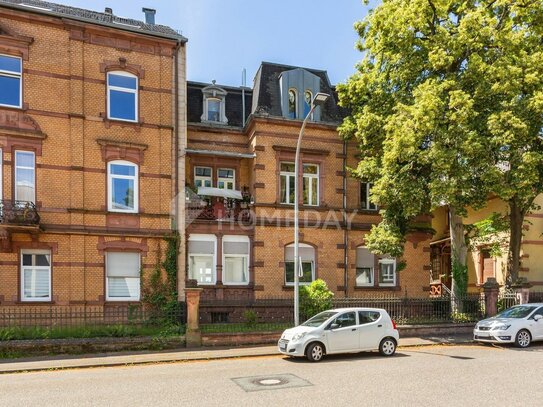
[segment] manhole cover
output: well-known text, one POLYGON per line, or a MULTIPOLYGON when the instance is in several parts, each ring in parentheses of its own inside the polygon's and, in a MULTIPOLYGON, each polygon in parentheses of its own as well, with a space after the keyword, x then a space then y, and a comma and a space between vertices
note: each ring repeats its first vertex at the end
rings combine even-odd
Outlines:
POLYGON ((281 380, 277 379, 262 379, 264 380, 259 380, 255 383, 266 386, 271 386, 280 384, 285 383, 281 380))
POLYGON ((248 392, 272 389, 278 389, 299 387, 312 386, 311 383, 292 374, 277 374, 275 375, 256 376, 248 377, 233 378, 231 379, 243 389, 248 392))

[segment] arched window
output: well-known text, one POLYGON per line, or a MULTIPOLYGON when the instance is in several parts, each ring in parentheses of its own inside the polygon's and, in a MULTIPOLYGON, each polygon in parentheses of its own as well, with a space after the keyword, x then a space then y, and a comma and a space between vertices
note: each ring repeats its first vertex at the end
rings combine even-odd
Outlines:
POLYGON ((107 93, 108 119, 136 122, 138 115, 138 79, 135 75, 122 71, 116 71, 107 73, 107 93))
POLYGON ((108 163, 108 210, 116 212, 138 213, 138 166, 130 162, 117 160, 119 161, 112 161, 108 163))
POLYGON ((297 113, 296 115, 297 109, 296 110, 297 104, 297 94, 296 90, 291 88, 288 92, 288 117, 292 119, 296 119, 297 117, 297 113))
POLYGON ((310 90, 306 90, 304 93, 304 117, 308 114, 311 108, 311 105, 313 97, 312 93, 310 90))
MULTIPOLYGON (((300 284, 310 284, 315 278, 315 250, 313 246, 299 242, 299 256, 301 259, 303 274, 299 279, 300 284)), ((294 263, 294 243, 289 245, 285 246, 285 282, 288 286, 294 284, 294 274, 295 270, 294 263)))

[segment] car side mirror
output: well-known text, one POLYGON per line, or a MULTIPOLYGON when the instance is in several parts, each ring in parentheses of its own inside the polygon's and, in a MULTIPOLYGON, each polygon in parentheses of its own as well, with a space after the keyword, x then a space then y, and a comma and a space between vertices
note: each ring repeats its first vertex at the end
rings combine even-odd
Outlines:
POLYGON ((534 317, 534 321, 536 321, 536 322, 542 319, 543 317, 543 315, 537 314, 539 315, 535 315, 534 317))
POLYGON ((341 326, 340 325, 336 323, 332 323, 330 326, 331 331, 332 330, 337 329, 341 326))

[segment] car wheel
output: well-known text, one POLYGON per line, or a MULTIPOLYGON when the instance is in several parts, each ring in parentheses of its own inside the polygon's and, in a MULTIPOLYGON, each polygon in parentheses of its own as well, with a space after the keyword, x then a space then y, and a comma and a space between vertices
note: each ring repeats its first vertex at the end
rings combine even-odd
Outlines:
POLYGON ((396 342, 391 338, 384 338, 381 342, 379 346, 379 351, 381 355, 386 356, 393 356, 396 350, 396 342))
POLYGON ((524 329, 521 329, 517 334, 515 338, 515 345, 520 348, 525 348, 529 346, 531 342, 531 335, 528 330, 524 329))
POLYGON ((318 343, 313 343, 308 346, 308 347, 306 351, 306 356, 310 362, 317 362, 321 360, 323 358, 324 354, 324 348, 322 344, 318 343))

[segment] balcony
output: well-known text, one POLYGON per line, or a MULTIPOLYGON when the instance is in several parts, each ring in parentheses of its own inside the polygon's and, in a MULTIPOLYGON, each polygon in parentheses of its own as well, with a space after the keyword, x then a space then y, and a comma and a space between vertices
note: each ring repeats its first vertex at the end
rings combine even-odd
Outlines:
POLYGON ((246 224, 250 224, 253 218, 251 212, 249 201, 249 196, 238 195, 242 199, 226 197, 232 192, 216 190, 215 193, 218 195, 224 193, 225 196, 211 196, 206 191, 206 195, 199 195, 191 191, 187 193, 186 200, 186 207, 187 225, 194 221, 207 221, 236 222, 246 224))
POLYGON ((38 212, 34 203, 30 202, 24 201, 0 200, 0 226, 11 226, 15 227, 26 226, 35 226, 39 225, 40 219, 38 212))
POLYGON ((225 202, 221 202, 220 200, 216 200, 213 202, 209 202, 204 206, 200 207, 196 219, 201 220, 216 221, 239 222, 248 224, 251 223, 251 213, 247 204, 243 204, 242 202, 233 200, 225 202))

